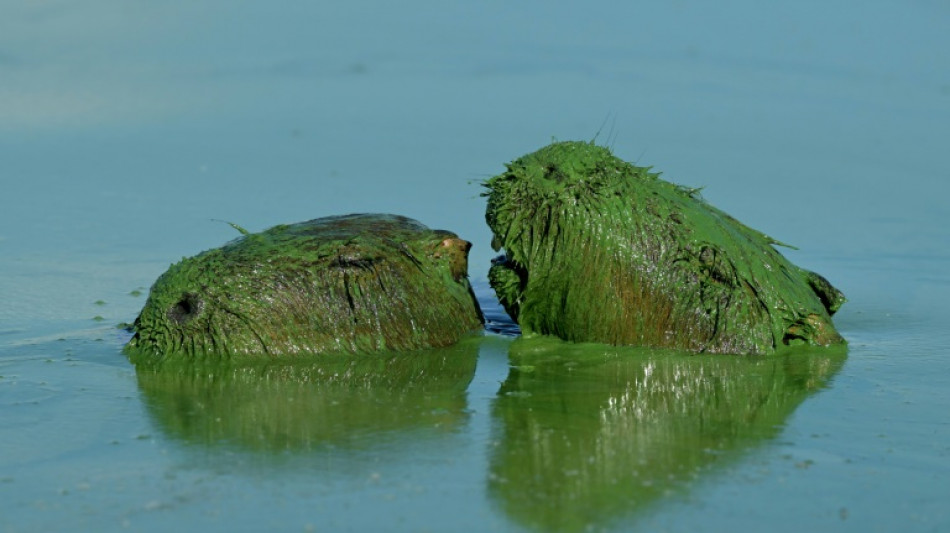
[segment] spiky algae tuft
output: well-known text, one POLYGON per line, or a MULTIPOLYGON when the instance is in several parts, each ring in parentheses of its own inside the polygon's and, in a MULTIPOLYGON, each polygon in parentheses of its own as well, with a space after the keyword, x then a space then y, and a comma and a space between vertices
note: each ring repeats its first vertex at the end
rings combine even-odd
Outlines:
POLYGON ((797 267, 772 247, 783 244, 745 225, 704 201, 694 190, 664 181, 648 168, 637 167, 614 156, 607 148, 584 142, 557 142, 507 164, 507 171, 486 181, 488 201, 486 219, 494 235, 493 247, 506 253, 494 260, 488 277, 503 306, 526 333, 550 334, 567 340, 674 348, 696 352, 769 354, 779 346, 796 344, 829 345, 844 342, 829 317, 845 302, 845 296, 820 275, 797 267))
POLYGON ((134 358, 175 357, 279 356, 305 354, 398 351, 450 345, 482 325, 482 317, 467 277, 467 256, 471 244, 451 232, 430 229, 415 220, 395 215, 358 214, 321 218, 296 224, 277 226, 260 233, 247 234, 227 244, 172 265, 154 284, 144 307, 133 326, 135 333, 126 350, 134 358))

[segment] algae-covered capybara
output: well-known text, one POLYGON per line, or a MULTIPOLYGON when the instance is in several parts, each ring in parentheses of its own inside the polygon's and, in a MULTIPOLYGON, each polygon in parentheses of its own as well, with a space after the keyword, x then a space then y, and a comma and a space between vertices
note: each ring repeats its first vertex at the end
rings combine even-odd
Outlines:
POLYGON ((506 252, 494 260, 488 278, 504 307, 525 332, 555 335, 567 340, 675 348, 697 352, 766 354, 782 345, 802 343, 824 345, 844 342, 829 318, 845 301, 844 295, 821 276, 795 266, 773 248, 779 242, 743 224, 702 200, 697 191, 661 180, 656 173, 620 160, 604 147, 585 142, 557 142, 507 164, 507 171, 484 182, 488 199, 486 219, 494 235, 493 247, 506 252))
POLYGON ((407 350, 448 345, 481 326, 483 319, 467 278, 467 257, 470 244, 449 231, 432 230, 414 220, 397 215, 353 214, 273 227, 260 233, 247 234, 219 248, 207 251, 173 265, 154 283, 145 306, 133 324, 134 334, 126 349, 132 355, 141 357, 181 355, 187 357, 249 355, 277 356, 331 352, 358 353, 382 350, 407 350))

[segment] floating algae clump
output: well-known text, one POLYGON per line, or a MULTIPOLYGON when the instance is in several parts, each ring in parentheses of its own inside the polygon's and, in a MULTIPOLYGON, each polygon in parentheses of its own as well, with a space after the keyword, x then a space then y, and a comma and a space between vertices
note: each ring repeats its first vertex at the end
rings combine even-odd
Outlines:
POLYGON ((486 181, 488 202, 486 220, 494 235, 493 247, 506 253, 494 260, 488 277, 503 306, 526 333, 552 334, 567 340, 674 348, 697 352, 765 354, 787 344, 829 345, 843 342, 829 318, 845 301, 844 295, 818 274, 796 267, 772 247, 780 242, 746 226, 702 200, 696 191, 658 179, 658 174, 615 158, 607 148, 584 142, 557 142, 508 164, 507 171, 486 181))
POLYGON ((448 231, 432 230, 416 221, 402 216, 362 214, 322 218, 291 225, 280 225, 260 233, 245 235, 227 244, 175 264, 154 283, 145 306, 133 325, 134 335, 126 349, 132 358, 163 356, 204 357, 311 354, 330 352, 355 353, 389 350, 398 351, 449 345, 481 326, 482 317, 467 278, 467 256, 470 244, 448 231))

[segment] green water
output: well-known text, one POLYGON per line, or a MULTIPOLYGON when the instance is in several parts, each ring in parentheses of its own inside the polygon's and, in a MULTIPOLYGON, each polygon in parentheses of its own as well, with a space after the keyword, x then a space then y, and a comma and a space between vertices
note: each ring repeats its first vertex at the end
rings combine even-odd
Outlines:
POLYGON ((596 1, 587 5, 415 2, 240 4, 221 1, 151 5, 95 0, 79 8, 56 2, 11 2, 0 24, 0 531, 632 531, 950 531, 950 312, 950 217, 946 139, 950 138, 950 12, 942 2, 876 0, 856 6, 807 1, 794 4, 596 1), (797 265, 821 273, 850 298, 833 320, 849 343, 845 351, 788 352, 760 359, 701 357, 516 338, 484 282, 492 254, 479 181, 502 171, 504 163, 557 139, 589 139, 597 134, 619 157, 663 172, 663 178, 701 190, 708 202, 799 250, 782 251, 797 265), (448 351, 378 358, 236 368, 135 369, 120 351, 129 336, 114 325, 135 319, 150 285, 171 263, 239 236, 223 219, 251 230, 352 212, 394 212, 455 232, 473 243, 469 269, 492 329, 448 351))

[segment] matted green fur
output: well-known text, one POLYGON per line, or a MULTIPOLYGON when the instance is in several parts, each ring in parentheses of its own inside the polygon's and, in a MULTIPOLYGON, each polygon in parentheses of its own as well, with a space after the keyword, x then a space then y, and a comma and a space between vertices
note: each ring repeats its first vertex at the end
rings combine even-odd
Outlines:
POLYGON ((743 224, 701 199, 696 191, 658 179, 658 174, 618 159, 606 148, 585 142, 557 142, 508 164, 507 171, 486 181, 488 201, 486 219, 494 235, 493 247, 507 252, 494 260, 488 279, 506 310, 525 332, 555 335, 566 340, 676 348, 697 352, 766 354, 785 344, 829 345, 844 342, 829 318, 845 301, 844 295, 818 274, 796 267, 772 247, 779 242, 743 224))
POLYGON ((208 357, 372 352, 383 350, 399 351, 450 345, 482 325, 482 316, 467 278, 467 256, 470 244, 449 231, 431 230, 415 220, 400 216, 360 214, 322 218, 291 225, 280 225, 257 234, 247 234, 217 249, 210 250, 172 265, 154 284, 144 308, 133 325, 135 333, 126 350, 133 357, 208 357))

